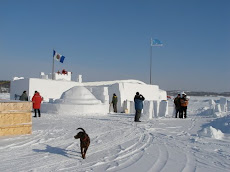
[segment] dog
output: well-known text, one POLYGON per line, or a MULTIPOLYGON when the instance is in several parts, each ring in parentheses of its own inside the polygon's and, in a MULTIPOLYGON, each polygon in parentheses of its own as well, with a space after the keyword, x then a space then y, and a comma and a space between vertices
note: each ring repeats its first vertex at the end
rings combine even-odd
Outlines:
POLYGON ((78 128, 77 131, 78 129, 82 130, 82 131, 78 133, 78 134, 74 136, 75 139, 79 139, 80 137, 80 146, 81 150, 82 158, 85 159, 86 153, 88 148, 90 144, 90 139, 88 135, 83 128, 78 128))

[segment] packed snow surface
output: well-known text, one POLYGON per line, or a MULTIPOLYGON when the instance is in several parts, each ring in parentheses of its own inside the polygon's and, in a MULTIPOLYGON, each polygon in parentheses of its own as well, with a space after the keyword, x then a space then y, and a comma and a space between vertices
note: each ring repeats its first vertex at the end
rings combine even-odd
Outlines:
MULTIPOLYGON (((209 108, 210 97, 191 97, 188 109, 188 119, 176 119, 172 116, 173 108, 173 101, 169 100, 169 116, 162 118, 155 118, 149 121, 142 119, 141 123, 134 123, 134 114, 110 114, 102 116, 85 115, 77 116, 73 114, 66 115, 58 114, 42 114, 41 118, 33 118, 33 131, 32 135, 0 137, 0 172, 34 171, 38 172, 57 171, 89 171, 100 172, 104 171, 141 172, 176 172, 182 171, 186 172, 193 171, 201 171, 218 172, 229 171, 230 167, 230 114, 228 111, 224 117, 214 117, 204 112, 209 108), (75 140, 74 137, 79 131, 75 130, 79 127, 84 128, 92 140, 85 159, 81 159, 79 140, 75 140)), ((1 93, 0 98, 6 99, 10 96, 1 93)), ((220 98, 211 98, 216 101, 220 98)))

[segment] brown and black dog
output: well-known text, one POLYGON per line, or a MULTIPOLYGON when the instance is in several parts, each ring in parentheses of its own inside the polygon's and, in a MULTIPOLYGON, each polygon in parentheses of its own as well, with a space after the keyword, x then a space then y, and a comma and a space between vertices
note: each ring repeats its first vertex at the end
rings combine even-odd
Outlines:
POLYGON ((75 139, 79 139, 80 137, 80 143, 82 158, 85 159, 85 156, 88 148, 90 144, 90 139, 88 135, 83 128, 79 128, 76 130, 80 129, 84 132, 79 132, 78 134, 74 136, 75 139))

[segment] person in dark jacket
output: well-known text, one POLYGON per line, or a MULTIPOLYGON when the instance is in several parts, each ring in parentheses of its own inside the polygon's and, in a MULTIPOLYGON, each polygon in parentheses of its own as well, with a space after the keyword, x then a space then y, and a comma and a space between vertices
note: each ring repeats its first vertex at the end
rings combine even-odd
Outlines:
POLYGON ((44 99, 40 96, 39 92, 35 91, 35 93, 32 99, 34 112, 35 112, 35 116, 33 117, 37 117, 37 113, 38 111, 38 116, 41 117, 40 108, 41 103, 43 100, 44 99))
POLYGON ((146 99, 140 94, 138 93, 140 92, 136 92, 136 94, 134 98, 135 108, 136 112, 134 121, 137 122, 142 122, 139 120, 141 116, 141 112, 143 108, 143 101, 146 99))
POLYGON ((174 98, 175 111, 176 111, 175 114, 175 118, 177 118, 177 114, 179 113, 179 117, 180 119, 182 115, 181 112, 181 107, 180 100, 181 98, 179 93, 175 99, 174 98))
POLYGON ((114 93, 112 98, 112 102, 111 102, 113 106, 114 112, 117 113, 117 102, 118 102, 116 94, 114 93))
POLYGON ((189 100, 188 99, 185 93, 183 95, 182 93, 182 98, 180 99, 181 109, 181 114, 182 118, 185 117, 183 118, 187 118, 187 108, 189 100))
POLYGON ((19 100, 24 101, 28 101, 28 96, 26 92, 27 91, 23 91, 22 95, 20 96, 19 100))

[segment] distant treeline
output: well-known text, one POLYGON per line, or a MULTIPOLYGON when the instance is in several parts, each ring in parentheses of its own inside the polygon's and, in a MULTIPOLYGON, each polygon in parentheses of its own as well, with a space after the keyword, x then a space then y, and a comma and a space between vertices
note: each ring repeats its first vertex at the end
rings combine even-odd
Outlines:
MULTIPOLYGON (((189 96, 219 96, 230 97, 230 92, 221 92, 219 93, 215 92, 211 92, 195 91, 185 91, 185 93, 189 96)), ((174 91, 167 91, 167 95, 175 97, 180 91, 176 90, 172 90, 174 91)))

